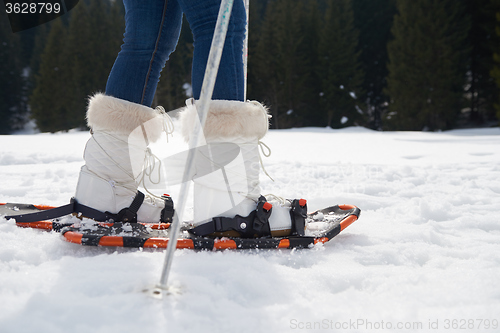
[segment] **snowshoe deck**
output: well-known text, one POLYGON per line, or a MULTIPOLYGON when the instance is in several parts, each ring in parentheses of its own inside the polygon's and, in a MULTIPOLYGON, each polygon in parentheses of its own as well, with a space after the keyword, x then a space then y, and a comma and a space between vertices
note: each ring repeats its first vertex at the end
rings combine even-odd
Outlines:
MULTIPOLYGON (((357 220, 361 209, 351 205, 337 205, 313 212, 308 214, 306 221, 307 228, 305 236, 265 237, 252 239, 238 238, 219 238, 199 237, 189 234, 187 224, 182 227, 180 237, 177 242, 177 248, 200 249, 210 250, 215 249, 252 249, 257 248, 261 249, 278 248, 306 248, 314 244, 328 242, 348 226, 357 220)), ((28 227, 61 232, 66 240, 72 243, 94 246, 105 246, 143 248, 166 248, 169 240, 169 224, 133 223, 111 223, 88 221, 83 220, 75 223, 75 219, 70 218, 66 221, 62 218, 53 220, 24 223, 16 223, 22 227, 28 227)), ((9 203, 0 205, 0 215, 4 216, 35 212, 52 208, 48 206, 9 203)))

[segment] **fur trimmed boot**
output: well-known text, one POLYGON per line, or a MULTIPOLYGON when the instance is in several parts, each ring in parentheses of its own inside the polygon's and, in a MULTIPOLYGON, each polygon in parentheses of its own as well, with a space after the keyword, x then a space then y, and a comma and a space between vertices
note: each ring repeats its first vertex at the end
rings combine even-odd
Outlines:
POLYGON ((78 203, 92 208, 98 211, 114 214, 116 221, 131 222, 166 222, 165 217, 172 214, 165 212, 165 201, 151 196, 145 196, 138 192, 138 187, 142 180, 144 164, 150 152, 148 147, 149 143, 157 141, 165 127, 165 112, 159 109, 155 110, 145 106, 102 94, 96 94, 90 98, 87 113, 87 122, 91 130, 92 136, 87 143, 84 154, 85 165, 81 169, 77 186, 75 198, 78 203))
MULTIPOLYGON (((194 193, 194 234, 203 235, 209 234, 248 237, 272 236, 284 236, 296 231, 297 225, 303 235, 304 221, 294 221, 298 213, 305 218, 305 200, 301 200, 299 209, 292 208, 295 201, 286 200, 276 197, 269 201, 261 195, 259 176, 261 168, 261 160, 259 150, 260 141, 268 131, 270 117, 266 108, 256 101, 247 102, 216 100, 212 100, 210 105, 204 129, 204 137, 208 146, 214 146, 210 149, 216 152, 205 156, 199 152, 195 160, 194 193), (237 157, 225 165, 218 165, 217 171, 212 167, 218 163, 211 157, 220 155, 217 148, 225 143, 236 145, 240 149, 237 157), (212 168, 212 172, 206 172, 205 168, 212 168)), ((198 118, 196 107, 188 106, 180 115, 184 138, 188 141, 198 118)))

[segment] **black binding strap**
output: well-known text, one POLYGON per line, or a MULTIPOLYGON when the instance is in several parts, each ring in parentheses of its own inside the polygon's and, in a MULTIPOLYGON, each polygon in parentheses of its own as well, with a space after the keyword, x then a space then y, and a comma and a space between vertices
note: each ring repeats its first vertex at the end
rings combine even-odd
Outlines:
POLYGON ((292 235, 305 236, 305 220, 307 217, 307 205, 306 200, 302 199, 298 200, 296 199, 292 201, 290 213, 292 225, 292 235))
POLYGON ((21 223, 26 222, 33 222, 40 221, 57 218, 72 213, 74 205, 73 201, 69 204, 54 208, 33 213, 22 214, 18 215, 5 216, 6 219, 16 219, 16 221, 21 223))
POLYGON ((217 232, 224 232, 233 230, 239 232, 242 238, 250 238, 270 236, 271 232, 269 222, 269 218, 271 214, 272 207, 263 196, 260 196, 256 210, 252 211, 248 216, 244 217, 237 215, 233 218, 223 217, 215 217, 210 221, 193 228, 188 231, 197 236, 205 236, 217 232))
MULTIPOLYGON (((138 191, 136 196, 131 204, 128 208, 124 208, 117 213, 119 214, 116 214, 116 219, 112 219, 116 222, 126 222, 133 223, 137 222, 137 213, 144 200, 145 196, 142 192, 138 191)), ((106 214, 113 215, 112 213, 106 212, 106 214)))
POLYGON ((5 216, 6 219, 14 218, 18 223, 34 222, 53 219, 61 217, 65 215, 69 215, 73 213, 78 213, 84 216, 89 217, 98 221, 106 221, 112 218, 114 215, 112 216, 106 213, 99 211, 87 206, 79 204, 73 197, 69 204, 62 206, 37 212, 17 215, 5 216))
POLYGON ((167 195, 163 195, 162 197, 164 201, 165 205, 164 208, 161 213, 161 222, 166 223, 171 223, 173 219, 174 212, 175 212, 174 208, 174 204, 172 199, 171 197, 167 195))
POLYGON ((33 213, 5 216, 6 219, 14 218, 18 223, 34 222, 53 219, 68 215, 75 213, 81 216, 101 222, 109 221, 122 222, 137 222, 137 212, 141 205, 144 199, 144 194, 139 190, 130 207, 122 209, 118 214, 114 214, 107 212, 104 213, 100 211, 85 205, 79 204, 73 197, 69 204, 62 206, 33 213))
MULTIPOLYGON (((240 234, 242 238, 252 238, 270 236, 271 232, 269 222, 269 218, 271 214, 271 210, 270 205, 263 196, 260 196, 257 209, 245 217, 238 215, 232 218, 224 217, 215 217, 210 221, 193 228, 188 231, 197 236, 206 236, 217 232, 236 231, 240 234)), ((307 215, 307 202, 303 199, 294 199, 291 204, 290 214, 291 222, 291 234, 297 236, 301 237, 305 236, 305 227, 307 215)))

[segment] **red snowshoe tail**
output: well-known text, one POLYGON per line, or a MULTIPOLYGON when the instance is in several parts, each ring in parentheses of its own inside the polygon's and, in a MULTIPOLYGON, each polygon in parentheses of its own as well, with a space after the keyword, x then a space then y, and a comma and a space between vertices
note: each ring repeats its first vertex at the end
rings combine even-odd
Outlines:
POLYGON ((41 229, 43 230, 52 231, 53 229, 53 222, 47 221, 39 221, 37 222, 16 222, 16 225, 20 227, 27 228, 41 229))
MULTIPOLYGON (((31 212, 36 211, 41 211, 50 209, 55 208, 55 206, 45 205, 38 205, 14 204, 0 203, 0 206, 5 209, 9 209, 13 212, 18 213, 23 210, 31 212)), ((37 221, 35 222, 16 222, 17 226, 25 228, 32 228, 45 230, 49 231, 53 230, 53 221, 37 221)))
MULTIPOLYGON (((357 220, 358 216, 356 215, 351 215, 341 222, 340 223, 341 227, 341 231, 342 231, 350 225, 357 220)), ((357 207, 353 205, 349 205, 343 204, 345 205, 339 205, 339 207, 340 209, 345 211, 357 209, 357 207)))
POLYGON ((44 205, 34 205, 37 209, 42 210, 46 210, 56 208, 56 206, 44 205))
MULTIPOLYGON (((40 229, 50 231, 60 231, 65 227, 75 223, 69 219, 64 220, 63 217, 70 217, 72 214, 64 215, 60 215, 60 218, 56 218, 36 217, 41 220, 32 220, 28 222, 21 220, 21 223, 17 217, 17 216, 21 217, 46 211, 56 208, 57 209, 62 208, 49 205, 38 205, 14 203, 0 203, 0 216, 4 216, 16 219, 16 224, 18 227, 40 229)), ((146 224, 151 228, 155 230, 165 230, 170 227, 170 223, 155 223, 153 224, 146 224)), ((99 222, 103 226, 113 226, 113 223, 99 222)))
MULTIPOLYGON (((44 205, 29 205, 32 206, 39 210, 47 210, 49 209, 56 208, 56 206, 44 205)), ((5 205, 7 205, 7 203, 0 203, 0 206, 5 205)))

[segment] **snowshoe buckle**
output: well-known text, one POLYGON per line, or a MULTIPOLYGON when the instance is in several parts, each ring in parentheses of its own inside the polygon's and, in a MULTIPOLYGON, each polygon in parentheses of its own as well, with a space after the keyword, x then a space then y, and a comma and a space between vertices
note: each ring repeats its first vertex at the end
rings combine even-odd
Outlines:
POLYGON ((129 207, 128 208, 124 208, 118 212, 116 222, 135 223, 137 222, 137 213, 142 204, 144 200, 145 196, 142 192, 138 191, 133 201, 129 207))
POLYGON ((305 220, 307 216, 307 201, 304 199, 296 199, 292 201, 290 213, 292 225, 292 235, 305 236, 305 220))
POLYGON ((172 222, 175 210, 174 209, 174 204, 172 199, 169 195, 165 194, 162 197, 163 201, 164 199, 165 206, 161 213, 161 222, 164 223, 170 223, 172 222))

